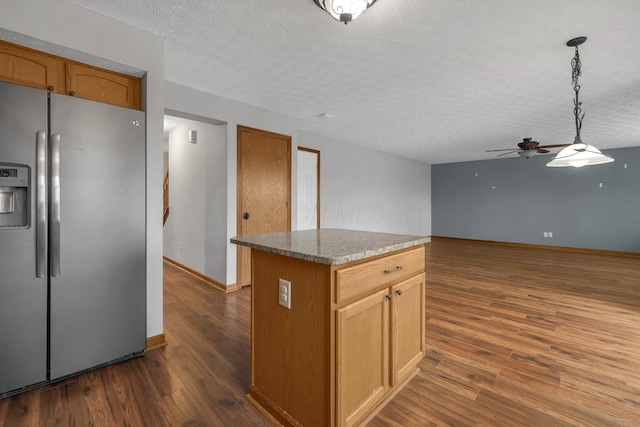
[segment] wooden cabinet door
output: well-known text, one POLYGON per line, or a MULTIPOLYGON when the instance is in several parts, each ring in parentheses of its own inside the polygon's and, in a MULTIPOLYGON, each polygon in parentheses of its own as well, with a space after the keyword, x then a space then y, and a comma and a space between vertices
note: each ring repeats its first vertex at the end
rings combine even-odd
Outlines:
POLYGON ((392 350, 391 359, 392 370, 391 377, 391 387, 395 386, 410 373, 412 372, 424 355, 425 313, 424 301, 425 275, 421 274, 392 286, 392 295, 391 314, 392 318, 391 333, 391 346, 392 350))
POLYGON ((67 94, 104 103, 116 105, 128 108, 140 110, 141 88, 141 84, 140 79, 78 63, 68 62, 66 65, 66 86, 67 94))
POLYGON ((337 311, 336 327, 337 353, 336 367, 337 379, 336 414, 339 426, 353 426, 384 397, 389 388, 389 304, 387 297, 389 291, 387 288, 337 311))
POLYGON ((34 87, 59 93, 65 93, 64 82, 64 63, 56 57, 30 49, 4 42, 0 42, 0 80, 21 85, 34 87))

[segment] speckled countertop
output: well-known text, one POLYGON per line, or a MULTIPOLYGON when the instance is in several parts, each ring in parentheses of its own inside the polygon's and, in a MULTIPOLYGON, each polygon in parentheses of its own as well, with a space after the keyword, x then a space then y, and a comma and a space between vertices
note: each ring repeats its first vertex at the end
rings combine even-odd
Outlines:
POLYGON ((241 236, 237 236, 231 239, 232 243, 264 251, 292 257, 327 265, 338 265, 424 244, 430 242, 430 237, 337 229, 320 229, 316 230, 309 230, 241 236))

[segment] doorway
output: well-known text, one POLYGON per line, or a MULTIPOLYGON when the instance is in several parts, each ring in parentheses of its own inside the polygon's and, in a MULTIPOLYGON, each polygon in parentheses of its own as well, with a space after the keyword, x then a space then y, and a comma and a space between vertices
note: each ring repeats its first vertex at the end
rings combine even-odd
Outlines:
POLYGON ((297 208, 296 212, 297 224, 297 230, 320 229, 320 151, 302 147, 298 147, 297 158, 297 208))
POLYGON ((163 229, 163 254, 164 258, 201 278, 217 288, 226 291, 227 265, 227 124, 223 122, 198 116, 183 114, 179 116, 175 114, 165 116, 165 175, 167 179, 164 193, 167 198, 166 219, 163 229))

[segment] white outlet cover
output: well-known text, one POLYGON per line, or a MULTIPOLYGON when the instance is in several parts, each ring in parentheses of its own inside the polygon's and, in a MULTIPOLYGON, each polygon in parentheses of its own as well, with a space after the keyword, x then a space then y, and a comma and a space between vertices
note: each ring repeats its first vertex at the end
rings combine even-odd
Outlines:
POLYGON ((283 279, 279 279, 279 304, 287 309, 291 309, 291 282, 287 281, 283 279))

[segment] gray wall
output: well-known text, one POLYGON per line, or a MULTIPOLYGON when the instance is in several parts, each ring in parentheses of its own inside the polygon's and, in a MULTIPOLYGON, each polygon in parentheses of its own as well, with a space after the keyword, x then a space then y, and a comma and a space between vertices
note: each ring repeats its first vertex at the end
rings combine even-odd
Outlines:
POLYGON ((631 252, 640 252, 640 224, 638 218, 640 211, 640 147, 605 150, 616 159, 614 163, 580 168, 548 168, 544 165, 553 157, 539 155, 529 159, 513 158, 433 165, 431 169, 432 181, 432 235, 438 236, 485 240, 631 252), (544 232, 552 232, 552 237, 544 237, 544 232))

